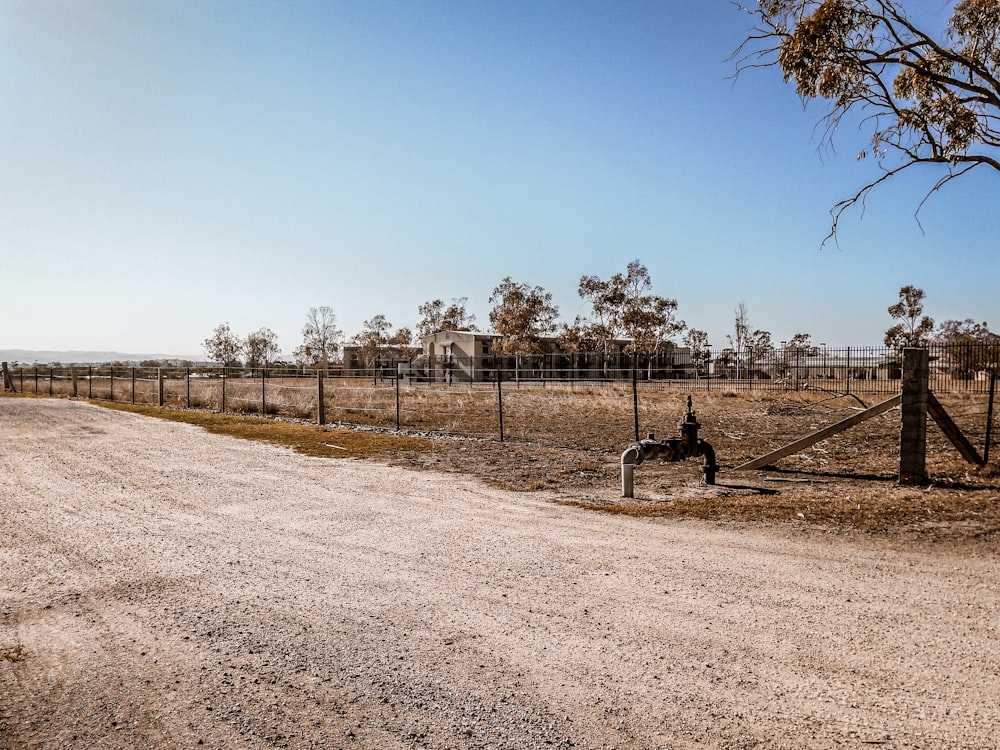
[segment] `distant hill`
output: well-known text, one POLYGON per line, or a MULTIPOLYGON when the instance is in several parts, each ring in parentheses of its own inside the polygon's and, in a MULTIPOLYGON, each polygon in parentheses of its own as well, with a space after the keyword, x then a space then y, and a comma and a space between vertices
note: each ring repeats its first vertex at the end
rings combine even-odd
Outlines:
POLYGON ((17 362, 23 364, 48 364, 52 363, 75 364, 95 364, 111 362, 139 362, 149 360, 177 360, 197 362, 204 362, 204 355, 148 354, 136 354, 116 352, 86 351, 65 351, 25 350, 13 349, 11 350, 0 350, 0 361, 11 363, 17 362))

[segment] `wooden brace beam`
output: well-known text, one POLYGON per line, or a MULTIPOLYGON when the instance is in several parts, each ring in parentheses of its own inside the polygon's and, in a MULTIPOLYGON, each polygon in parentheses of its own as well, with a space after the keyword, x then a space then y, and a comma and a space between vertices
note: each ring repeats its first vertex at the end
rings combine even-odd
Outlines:
POLYGON ((933 418, 944 434, 952 443, 967 462, 979 466, 983 466, 985 462, 976 449, 966 437, 951 418, 933 393, 929 392, 928 397, 927 412, 933 418))
POLYGON ((820 430, 768 454, 737 467, 732 471, 754 470, 768 465, 858 424, 888 411, 901 404, 902 398, 900 394, 850 417, 820 430))

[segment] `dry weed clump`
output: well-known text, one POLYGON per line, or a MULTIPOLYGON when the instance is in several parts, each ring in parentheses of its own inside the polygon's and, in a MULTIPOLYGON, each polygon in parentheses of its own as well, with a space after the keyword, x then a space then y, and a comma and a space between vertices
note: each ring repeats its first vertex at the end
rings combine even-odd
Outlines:
POLYGON ((15 662, 19 662, 24 660, 26 656, 26 652, 22 644, 17 643, 12 646, 6 646, 0 647, 0 661, 15 662))

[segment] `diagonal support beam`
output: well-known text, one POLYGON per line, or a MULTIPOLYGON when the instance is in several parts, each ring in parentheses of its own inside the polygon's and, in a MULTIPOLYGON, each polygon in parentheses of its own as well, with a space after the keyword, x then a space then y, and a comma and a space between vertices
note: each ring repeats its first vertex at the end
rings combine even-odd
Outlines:
POLYGON ((820 430, 768 454, 737 467, 732 471, 754 470, 770 464, 780 459, 788 456, 869 419, 884 413, 899 405, 902 399, 902 395, 897 395, 850 417, 820 430))
POLYGON ((976 449, 947 413, 943 406, 932 393, 928 393, 927 411, 941 429, 944 434, 952 443, 967 462, 979 466, 983 466, 985 462, 976 449))

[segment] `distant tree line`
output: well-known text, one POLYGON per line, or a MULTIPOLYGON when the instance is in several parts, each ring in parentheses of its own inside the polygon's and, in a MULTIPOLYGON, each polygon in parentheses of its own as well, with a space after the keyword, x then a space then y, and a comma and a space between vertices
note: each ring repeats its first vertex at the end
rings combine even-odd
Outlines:
MULTIPOLYGON (((589 316, 576 316, 572 322, 561 322, 551 294, 541 287, 504 277, 491 292, 489 322, 494 336, 493 352, 517 357, 542 351, 542 341, 553 338, 566 353, 603 353, 605 357, 621 344, 627 353, 645 356, 649 360, 681 343, 690 349, 693 362, 707 363, 711 347, 707 332, 690 326, 677 316, 678 301, 654 293, 650 272, 639 260, 633 260, 624 271, 605 278, 583 275, 578 283, 578 295, 591 306, 589 316)), ((417 346, 422 338, 440 331, 478 331, 475 316, 467 311, 468 297, 459 297, 448 303, 438 298, 419 305, 416 326, 394 327, 381 312, 364 321, 361 331, 348 339, 338 327, 335 313, 328 305, 309 309, 302 331, 302 341, 292 352, 296 365, 326 368, 342 359, 345 343, 355 348, 362 365, 369 368, 387 347, 417 346)), ((889 316, 896 322, 886 331, 884 345, 896 348, 934 344, 974 343, 1000 343, 1000 339, 984 322, 948 320, 936 328, 933 319, 923 314, 924 291, 909 284, 900 288, 899 300, 888 307, 889 316)), ((265 326, 242 337, 222 322, 202 344, 209 360, 229 366, 270 367, 278 364, 281 351, 275 333, 265 326)), ((733 329, 718 356, 739 370, 748 353, 765 354, 776 349, 772 333, 752 326, 746 304, 741 301, 734 310, 733 329)), ((799 331, 779 343, 783 351, 808 356, 818 351, 810 333, 799 331)))

